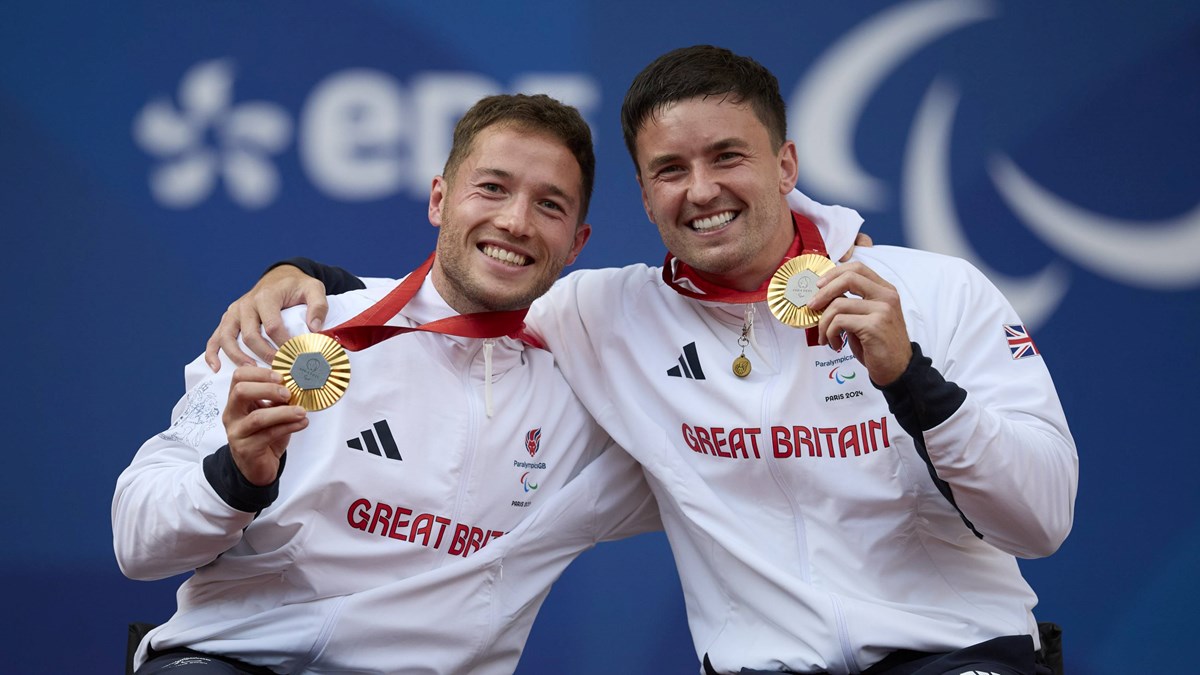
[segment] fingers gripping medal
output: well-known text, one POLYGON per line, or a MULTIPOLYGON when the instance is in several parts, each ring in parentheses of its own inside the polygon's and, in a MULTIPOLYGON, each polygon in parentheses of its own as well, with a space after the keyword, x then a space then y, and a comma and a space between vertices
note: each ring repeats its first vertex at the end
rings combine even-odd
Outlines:
POLYGON ((810 328, 816 326, 819 322, 821 314, 810 309, 807 305, 818 290, 817 281, 820 276, 833 269, 834 265, 829 258, 815 254, 804 254, 787 261, 775 273, 769 284, 767 292, 767 302, 772 314, 784 324, 797 328, 810 328))
POLYGON ((336 403, 346 391, 350 376, 350 362, 345 349, 332 338, 317 332, 293 337, 281 345, 272 363, 272 369, 282 376, 284 386, 291 392, 290 404, 299 405, 311 412, 324 409, 336 403))

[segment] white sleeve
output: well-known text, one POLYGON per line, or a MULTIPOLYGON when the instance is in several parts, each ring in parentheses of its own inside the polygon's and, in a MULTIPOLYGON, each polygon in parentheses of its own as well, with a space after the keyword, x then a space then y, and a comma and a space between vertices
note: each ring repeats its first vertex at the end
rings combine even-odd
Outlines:
POLYGON ((620 321, 613 314, 628 312, 626 299, 633 296, 625 286, 652 285, 656 277, 651 269, 641 264, 625 268, 586 269, 574 272, 557 281, 547 293, 533 303, 526 318, 527 328, 545 343, 570 386, 589 408, 589 412, 599 420, 599 412, 589 403, 606 398, 606 378, 599 375, 604 372, 597 344, 612 344, 611 327, 620 321))
MULTIPOLYGON (((531 596, 544 596, 572 560, 601 541, 609 541, 661 529, 657 504, 645 479, 641 466, 623 450, 613 444, 511 532, 500 539, 505 550, 512 551, 504 558, 500 589, 504 600, 500 618, 520 615, 531 596)), ((529 630, 518 623, 502 619, 499 630, 501 635, 510 630, 529 630)))
POLYGON ((602 541, 610 541, 662 529, 656 501, 646 481, 641 465, 615 443, 610 443, 600 455, 509 534, 505 538, 527 538, 521 545, 521 558, 538 567, 560 556, 570 556, 554 564, 560 570, 580 552, 602 541))
POLYGON ((240 540, 242 529, 251 523, 256 513, 234 509, 220 497, 205 476, 202 460, 227 443, 221 418, 235 366, 223 356, 220 373, 213 374, 200 357, 185 368, 187 392, 174 408, 170 427, 144 443, 130 464, 118 478, 112 505, 112 525, 116 558, 123 573, 130 578, 148 580, 158 579, 190 571, 210 562, 240 540))
POLYGON ((389 278, 367 277, 359 277, 359 279, 365 286, 368 289, 391 287, 395 286, 398 282, 398 279, 389 278))
MULTIPOLYGON (((937 327, 914 338, 932 361, 932 371, 909 381, 911 396, 926 421, 920 433, 937 476, 950 485, 955 504, 984 540, 1011 554, 1022 557, 1041 557, 1055 552, 1071 529, 1078 476, 1076 447, 1042 355, 1014 359, 1003 327, 1022 325, 1014 309, 982 273, 963 261, 954 261, 950 275, 940 285, 949 291, 950 300, 926 309, 924 322, 937 327), (941 398, 946 383, 952 383, 966 393, 956 410, 941 398)), ((915 361, 904 377, 912 376, 915 361)))
POLYGON ((615 443, 611 443, 601 456, 586 468, 580 477, 584 477, 594 495, 592 513, 595 541, 610 541, 662 529, 658 506, 646 480, 642 467, 636 460, 615 443))
MULTIPOLYGON (((651 269, 638 265, 631 268, 577 271, 558 281, 548 293, 535 302, 527 318, 530 330, 544 341, 568 383, 598 421, 605 411, 596 409, 594 402, 602 401, 611 409, 606 378, 599 376, 603 368, 596 344, 612 343, 607 331, 613 324, 613 312, 627 312, 625 284, 652 284, 656 278, 651 269)), ((571 484, 586 478, 572 489, 587 485, 594 501, 588 508, 593 522, 586 530, 595 534, 596 541, 616 539, 651 530, 661 529, 657 506, 638 463, 613 441, 599 458, 592 462, 571 484)), ((603 415, 612 424, 611 415, 603 415)))

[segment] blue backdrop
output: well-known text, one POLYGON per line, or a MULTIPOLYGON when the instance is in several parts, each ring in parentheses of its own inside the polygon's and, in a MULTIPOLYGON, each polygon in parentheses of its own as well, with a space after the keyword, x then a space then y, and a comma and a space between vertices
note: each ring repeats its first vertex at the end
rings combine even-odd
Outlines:
MULTIPOLYGON (((599 173, 591 216, 595 231, 579 266, 662 261, 663 247, 641 209, 630 162, 620 141, 618 109, 627 84, 641 67, 669 48, 708 41, 757 58, 779 75, 802 160, 801 187, 816 198, 858 208, 876 242, 904 244, 966 256, 986 271, 1019 307, 1054 375, 1079 446, 1081 473, 1075 529, 1059 554, 1022 565, 1041 598, 1038 616, 1063 623, 1071 673, 1165 672, 1189 667, 1192 608, 1200 604, 1200 462, 1194 429, 1200 355, 1200 3, 1107 1, 1062 3, 974 0, 832 3, 758 1, 449 3, 203 1, 100 3, 61 0, 8 6, 0 30, 0 204, 11 320, 4 332, 6 459, 1 570, 6 587, 1 672, 119 672, 126 621, 166 619, 179 578, 150 584, 124 580, 112 559, 109 507, 114 480, 144 439, 164 428, 182 386, 181 367, 198 352, 224 309, 275 258, 305 254, 372 275, 400 275, 422 260, 434 242, 424 200, 458 114, 483 93, 545 90, 579 106, 597 133, 599 173)), ((551 593, 519 673, 695 673, 696 665, 665 538, 646 536, 596 549, 579 560, 551 593)))

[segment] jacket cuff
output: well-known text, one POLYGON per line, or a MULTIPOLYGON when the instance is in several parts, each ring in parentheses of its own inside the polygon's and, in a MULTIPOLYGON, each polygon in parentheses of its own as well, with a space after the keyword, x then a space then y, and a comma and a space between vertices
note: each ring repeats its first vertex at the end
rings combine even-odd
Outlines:
POLYGON ((923 355, 919 345, 911 342, 913 354, 905 370, 896 381, 884 387, 878 387, 883 394, 890 410, 904 429, 911 434, 923 432, 938 426, 956 412, 965 400, 967 392, 956 384, 948 381, 933 367, 931 359, 923 355))
POLYGON ((365 283, 359 278, 343 268, 323 264, 306 257, 294 257, 274 263, 264 271, 264 275, 277 267, 284 265, 290 265, 299 269, 306 275, 322 282, 325 286, 327 295, 335 295, 347 292, 366 288, 365 283))
POLYGON ((229 446, 225 444, 203 460, 204 476, 220 498, 233 509, 249 513, 257 513, 271 505, 278 496, 279 480, 286 458, 286 453, 281 459, 279 473, 271 484, 264 486, 259 486, 249 482, 241 473, 234 462, 229 446))

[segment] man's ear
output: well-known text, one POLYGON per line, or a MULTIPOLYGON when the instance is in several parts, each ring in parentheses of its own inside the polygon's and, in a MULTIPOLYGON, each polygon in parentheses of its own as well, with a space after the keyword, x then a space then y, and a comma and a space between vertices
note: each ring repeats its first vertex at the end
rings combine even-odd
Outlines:
POLYGON ((579 224, 576 230, 574 238, 574 243, 566 261, 567 265, 573 264, 589 238, 591 233, 591 225, 585 222, 579 224))
POLYGON ((442 223, 443 207, 448 191, 448 186, 446 181, 443 176, 439 175, 433 178, 430 193, 428 211, 428 217, 431 224, 435 227, 440 227, 442 223))
POLYGON ((646 188, 639 170, 635 175, 640 191, 643 207, 649 221, 655 223, 650 205, 646 188))
POLYGON ((778 156, 780 175, 780 193, 786 196, 795 188, 798 180, 798 161, 795 143, 789 140, 784 142, 780 149, 778 156))

